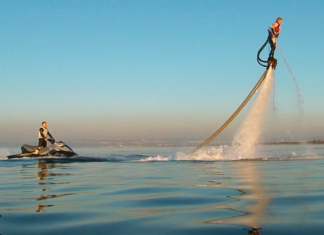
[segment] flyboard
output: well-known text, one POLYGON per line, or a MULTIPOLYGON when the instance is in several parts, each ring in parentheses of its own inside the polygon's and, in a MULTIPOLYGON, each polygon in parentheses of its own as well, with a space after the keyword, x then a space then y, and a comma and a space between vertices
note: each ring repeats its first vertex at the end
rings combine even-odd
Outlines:
POLYGON ((265 79, 267 75, 270 70, 275 69, 277 64, 277 60, 273 57, 269 57, 267 61, 260 59, 260 54, 268 42, 268 39, 263 45, 258 52, 257 56, 257 60, 260 65, 267 68, 255 86, 246 98, 242 103, 232 115, 218 130, 202 143, 190 152, 190 154, 194 154, 200 149, 204 147, 208 144, 222 132, 235 118, 241 111, 250 100, 255 93, 261 85, 265 79))

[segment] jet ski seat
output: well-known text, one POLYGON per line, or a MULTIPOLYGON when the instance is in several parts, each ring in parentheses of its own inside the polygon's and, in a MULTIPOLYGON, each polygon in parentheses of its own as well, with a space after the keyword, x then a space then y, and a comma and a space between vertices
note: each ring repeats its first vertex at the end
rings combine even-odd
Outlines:
POLYGON ((23 144, 22 148, 21 146, 22 153, 30 153, 35 151, 36 150, 38 146, 34 146, 25 144, 23 144))

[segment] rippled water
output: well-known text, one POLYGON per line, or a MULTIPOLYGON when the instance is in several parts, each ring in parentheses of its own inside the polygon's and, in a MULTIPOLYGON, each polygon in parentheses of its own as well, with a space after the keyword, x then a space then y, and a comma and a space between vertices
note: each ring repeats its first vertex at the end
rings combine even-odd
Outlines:
POLYGON ((5 160, 4 153, 16 153, 11 149, 1 149, 0 174, 1 178, 0 187, 0 231, 1 235, 18 234, 158 234, 178 234, 182 235, 205 234, 247 234, 250 227, 261 227, 260 234, 322 234, 324 227, 324 172, 324 145, 303 146, 299 145, 277 146, 261 146, 258 155, 250 159, 231 158, 226 147, 211 148, 197 157, 191 158, 185 155, 193 148, 149 148, 127 149, 85 148, 74 149, 81 156, 69 159, 33 159, 5 160))

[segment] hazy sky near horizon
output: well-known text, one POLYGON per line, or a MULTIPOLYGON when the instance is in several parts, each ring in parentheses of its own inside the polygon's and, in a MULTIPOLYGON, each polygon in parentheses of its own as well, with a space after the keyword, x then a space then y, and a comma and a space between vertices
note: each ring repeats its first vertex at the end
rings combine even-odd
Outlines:
MULTIPOLYGON (((102 0, 90 1, 54 0, 50 1, 32 0, 1 0, 0 5, 0 78, 1 82, 0 89, 0 143, 37 142, 37 131, 43 120, 47 120, 49 129, 58 140, 108 138, 187 138, 206 139, 228 119, 249 93, 265 70, 256 63, 256 54, 267 38, 267 29, 279 16, 283 18, 282 30, 278 42, 298 82, 305 103, 301 117, 295 84, 278 50, 275 56, 279 61, 275 76, 274 104, 276 108, 266 132, 270 136, 306 136, 310 138, 324 137, 323 78, 324 45, 321 27, 324 21, 324 2, 312 0, 303 2, 289 1, 263 1, 173 0, 102 0)), ((219 138, 230 138, 239 126, 248 111, 248 106, 219 138)), ((262 56, 265 60, 268 55, 268 46, 262 56)))

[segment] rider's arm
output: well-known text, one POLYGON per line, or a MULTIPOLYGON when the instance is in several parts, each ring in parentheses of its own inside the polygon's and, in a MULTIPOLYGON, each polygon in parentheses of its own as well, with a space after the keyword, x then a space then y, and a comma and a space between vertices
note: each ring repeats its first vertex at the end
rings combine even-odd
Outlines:
POLYGON ((54 138, 48 130, 48 134, 53 140, 54 138))

